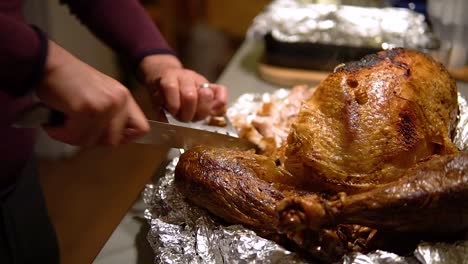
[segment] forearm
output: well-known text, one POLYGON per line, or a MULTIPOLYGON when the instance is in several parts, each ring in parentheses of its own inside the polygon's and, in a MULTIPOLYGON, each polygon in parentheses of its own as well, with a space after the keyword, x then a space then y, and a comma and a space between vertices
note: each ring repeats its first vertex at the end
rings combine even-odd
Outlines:
POLYGON ((0 14, 0 49, 0 78, 2 82, 0 85, 1 90, 12 96, 18 96, 25 95, 41 81, 43 75, 45 62, 47 54, 47 38, 43 33, 20 21, 16 20, 4 15, 0 14))
POLYGON ((158 29, 144 9, 137 0, 61 0, 70 7, 71 12, 75 14, 80 20, 84 24, 97 36, 107 44, 122 54, 129 59, 133 66, 137 66, 141 61, 145 57, 152 54, 174 54, 174 53, 162 36, 158 29))

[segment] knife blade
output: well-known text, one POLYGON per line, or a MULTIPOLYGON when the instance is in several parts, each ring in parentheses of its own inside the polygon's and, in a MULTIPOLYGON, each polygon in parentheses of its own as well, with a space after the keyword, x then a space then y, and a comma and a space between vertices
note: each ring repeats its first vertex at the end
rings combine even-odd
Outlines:
POLYGON ((136 143, 160 145, 170 147, 188 149, 197 145, 206 145, 220 147, 236 148, 245 150, 255 148, 255 146, 250 142, 244 139, 224 134, 182 126, 150 120, 148 120, 150 126, 150 130, 146 135, 134 141, 136 143))
MULTIPOLYGON (((224 134, 211 131, 184 126, 176 124, 172 124, 150 120, 148 120, 150 127, 150 131, 142 137, 134 141, 135 143, 159 145, 168 147, 188 149, 196 145, 205 145, 223 147, 236 148, 244 150, 255 148, 254 144, 244 139, 239 138, 231 133, 224 134)), ((63 113, 51 109, 39 102, 21 112, 12 126, 21 128, 36 127, 45 124, 55 126, 59 126, 64 124, 66 117, 63 113)))
POLYGON ((219 118, 223 118, 226 126, 220 126, 208 125, 206 120, 193 121, 189 122, 183 122, 178 120, 174 117, 165 109, 163 109, 163 113, 167 123, 176 125, 180 126, 189 127, 201 130, 205 130, 228 135, 235 137, 238 137, 238 133, 230 121, 226 114, 222 116, 219 116, 219 118))

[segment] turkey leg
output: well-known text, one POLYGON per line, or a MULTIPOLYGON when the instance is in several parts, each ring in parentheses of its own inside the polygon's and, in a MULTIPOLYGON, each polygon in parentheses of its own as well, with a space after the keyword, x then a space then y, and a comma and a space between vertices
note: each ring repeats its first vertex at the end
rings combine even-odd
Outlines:
POLYGON ((304 229, 318 230, 340 224, 356 224, 373 228, 383 231, 421 233, 437 235, 451 234, 464 230, 468 227, 468 166, 468 152, 444 156, 437 156, 409 170, 407 174, 399 180, 363 193, 347 196, 343 193, 339 194, 335 200, 328 200, 318 195, 295 196, 286 198, 278 204, 277 208, 280 218, 281 229, 288 232, 304 229))

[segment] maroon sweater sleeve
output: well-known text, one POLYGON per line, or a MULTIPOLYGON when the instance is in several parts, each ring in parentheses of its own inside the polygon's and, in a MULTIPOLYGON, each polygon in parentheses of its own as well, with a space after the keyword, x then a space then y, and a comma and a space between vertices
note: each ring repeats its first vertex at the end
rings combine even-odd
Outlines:
POLYGON ((1 90, 12 96, 18 96, 25 95, 31 89, 38 84, 42 77, 47 53, 47 37, 39 30, 30 26, 22 21, 0 13, 0 90, 1 90))
POLYGON ((77 16, 83 24, 84 24, 97 36, 116 51, 121 53, 130 60, 133 66, 137 66, 145 56, 153 54, 171 54, 175 55, 173 51, 169 46, 154 23, 141 5, 138 0, 61 0, 70 7, 71 12, 77 16))

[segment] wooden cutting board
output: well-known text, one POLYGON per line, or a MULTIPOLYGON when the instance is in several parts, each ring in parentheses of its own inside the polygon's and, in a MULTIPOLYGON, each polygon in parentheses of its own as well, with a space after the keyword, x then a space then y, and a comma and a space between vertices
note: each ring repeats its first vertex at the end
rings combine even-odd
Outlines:
MULTIPOLYGON (((92 263, 112 233, 143 190, 146 183, 150 183, 155 173, 166 160, 169 149, 157 146, 132 143, 116 147, 102 147, 87 149, 82 149, 74 156, 61 160, 52 160, 40 159, 38 163, 40 180, 43 189, 51 220, 56 230, 59 245, 62 264, 75 264, 92 263)), ((151 105, 144 89, 138 89, 133 93, 136 100, 148 117, 153 118, 151 105)))
MULTIPOLYGON (((287 87, 291 87, 298 84, 306 84, 313 85, 317 84, 327 76, 330 72, 301 69, 290 68, 275 66, 260 62, 257 66, 258 73, 261 78, 266 81, 277 85, 287 87)), ((448 70, 457 81, 461 81, 468 82, 468 66, 462 68, 452 69, 448 70)))
POLYGON ((459 81, 468 82, 468 66, 464 66, 466 67, 460 68, 449 69, 449 71, 454 78, 459 81))
POLYGON ((298 84, 302 84, 315 85, 328 76, 330 72, 319 71, 300 69, 289 68, 270 65, 265 63, 258 63, 257 68, 258 73, 261 78, 266 81, 280 86, 287 87, 291 87, 298 84))

